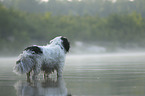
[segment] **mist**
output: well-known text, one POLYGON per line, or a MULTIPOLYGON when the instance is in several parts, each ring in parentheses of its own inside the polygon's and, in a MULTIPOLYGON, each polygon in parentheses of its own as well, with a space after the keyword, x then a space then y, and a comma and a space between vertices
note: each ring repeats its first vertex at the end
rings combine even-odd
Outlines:
MULTIPOLYGON (((0 90, 0 96, 9 96, 11 93, 11 96, 25 96, 23 95, 32 96, 45 96, 51 95, 54 96, 122 96, 145 96, 144 88, 145 80, 145 42, 145 0, 0 0, 0 90), (27 60, 22 60, 20 61, 18 56, 26 47, 34 45, 39 45, 41 46, 49 44, 50 40, 58 36, 64 36, 69 40, 70 44, 70 51, 66 54, 66 58, 64 66, 63 74, 62 78, 57 78, 57 72, 50 74, 48 78, 43 78, 43 72, 41 72, 35 80, 26 80, 26 74, 19 76, 12 72, 17 60, 17 62, 22 62, 27 60)), ((36 63, 36 60, 30 60, 35 62, 34 69, 36 69, 37 64, 39 68, 41 64, 40 62, 36 63)), ((50 69, 52 68, 53 62, 51 63, 50 69)), ((29 67, 26 62, 25 66, 29 67)), ((65 60, 57 60, 58 62, 65 60)), ((55 68, 58 68, 56 64, 55 68)))
POLYGON ((27 46, 36 45, 44 45, 49 44, 50 40, 57 36, 64 36, 68 38, 71 44, 71 49, 69 54, 101 54, 119 52, 127 53, 128 52, 144 52, 145 45, 144 44, 145 40, 144 36, 145 36, 144 28, 145 24, 145 15, 144 8, 145 0, 114 0, 116 1, 110 0, 48 0, 48 2, 45 2, 37 0, 0 0, 0 22, 1 20, 0 27, 0 52, 1 56, 16 56, 22 52, 27 46))

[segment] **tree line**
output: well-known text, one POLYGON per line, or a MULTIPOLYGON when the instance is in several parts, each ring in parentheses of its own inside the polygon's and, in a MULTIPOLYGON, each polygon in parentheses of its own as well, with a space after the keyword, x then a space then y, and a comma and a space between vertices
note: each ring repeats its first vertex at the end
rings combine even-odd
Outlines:
POLYGON ((145 26, 145 20, 140 13, 133 12, 129 14, 112 14, 108 16, 104 17, 101 17, 97 15, 92 16, 92 15, 75 16, 73 15, 60 15, 54 16, 50 13, 48 12, 41 14, 35 13, 31 13, 19 11, 9 8, 6 7, 1 4, 0 5, 0 52, 5 54, 6 52, 9 53, 17 53, 19 52, 27 46, 34 44, 39 44, 41 45, 49 43, 49 40, 53 39, 56 36, 63 35, 61 36, 66 36, 71 42, 72 46, 75 41, 82 41, 90 43, 96 43, 102 46, 107 45, 107 47, 119 46, 124 47, 145 47, 144 43, 145 41, 145 26))

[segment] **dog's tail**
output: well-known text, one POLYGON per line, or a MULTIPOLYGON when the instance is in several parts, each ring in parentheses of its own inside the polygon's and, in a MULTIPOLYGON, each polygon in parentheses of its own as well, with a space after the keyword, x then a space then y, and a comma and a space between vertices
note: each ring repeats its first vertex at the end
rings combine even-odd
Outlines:
POLYGON ((29 51, 28 50, 26 51, 27 50, 23 51, 22 55, 21 53, 19 57, 21 58, 16 62, 16 64, 13 69, 13 73, 14 72, 17 74, 22 74, 30 72, 34 66, 35 62, 34 58, 35 58, 34 54, 33 54, 29 51))

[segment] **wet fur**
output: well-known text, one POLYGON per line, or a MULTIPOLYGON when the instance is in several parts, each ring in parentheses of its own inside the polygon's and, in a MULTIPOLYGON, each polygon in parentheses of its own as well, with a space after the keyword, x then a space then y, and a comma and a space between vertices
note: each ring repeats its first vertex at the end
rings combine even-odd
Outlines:
POLYGON ((59 36, 50 41, 50 44, 45 46, 36 46, 38 45, 28 47, 24 50, 22 54, 20 54, 19 59, 14 67, 14 72, 18 74, 27 74, 27 78, 30 78, 31 73, 33 70, 33 78, 35 78, 42 70, 44 73, 44 77, 46 77, 50 74, 56 70, 57 72, 57 77, 61 77, 62 75, 63 68, 65 61, 65 56, 66 54, 69 50, 70 46, 68 41, 67 38, 60 36, 59 36))

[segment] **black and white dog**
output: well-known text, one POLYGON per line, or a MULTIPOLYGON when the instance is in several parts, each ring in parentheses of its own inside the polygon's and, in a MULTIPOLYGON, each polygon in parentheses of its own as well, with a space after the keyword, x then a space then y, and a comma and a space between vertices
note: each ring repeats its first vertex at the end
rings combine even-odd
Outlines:
POLYGON ((49 44, 45 46, 38 46, 36 45, 28 47, 24 50, 22 54, 19 55, 20 59, 17 61, 15 66, 14 67, 13 71, 18 74, 27 74, 27 78, 30 78, 30 74, 33 70, 33 78, 35 78, 42 70, 44 73, 44 77, 46 77, 50 74, 56 70, 57 72, 57 77, 61 77, 62 75, 63 68, 65 61, 65 56, 68 51, 69 51, 70 45, 70 44, 67 38, 60 36, 59 36, 50 41, 50 44, 49 44))

